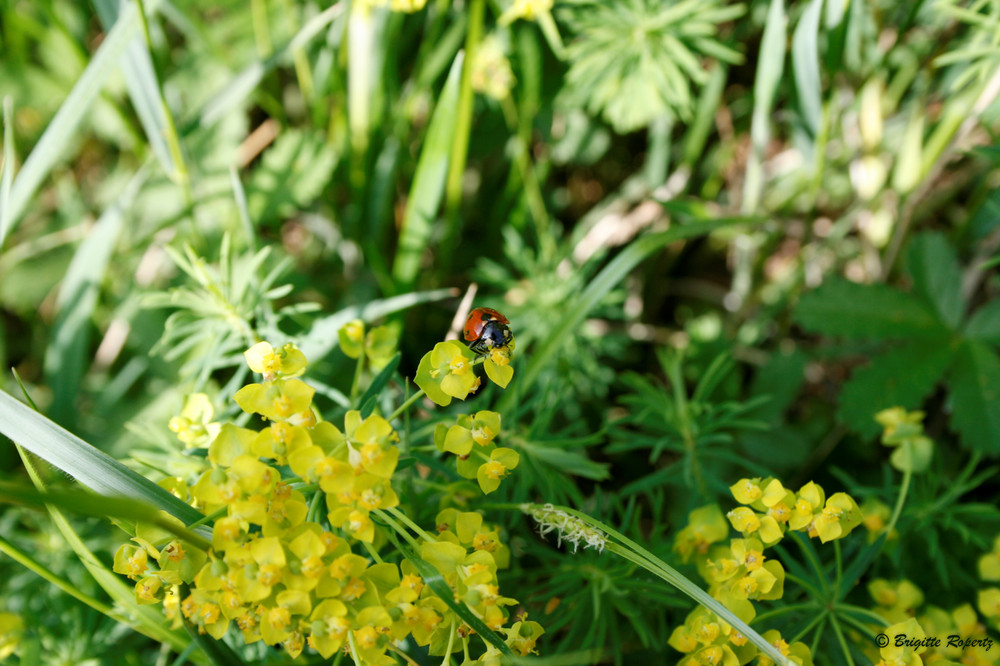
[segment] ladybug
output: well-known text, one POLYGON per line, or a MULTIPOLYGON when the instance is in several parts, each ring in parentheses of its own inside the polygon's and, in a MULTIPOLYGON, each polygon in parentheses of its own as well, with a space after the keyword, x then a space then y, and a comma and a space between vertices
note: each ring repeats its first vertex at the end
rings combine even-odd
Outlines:
POLYGON ((490 349, 507 346, 511 342, 513 336, 508 326, 509 320, 502 314, 495 309, 481 307, 472 310, 467 319, 463 330, 464 338, 468 346, 479 355, 486 354, 490 349))

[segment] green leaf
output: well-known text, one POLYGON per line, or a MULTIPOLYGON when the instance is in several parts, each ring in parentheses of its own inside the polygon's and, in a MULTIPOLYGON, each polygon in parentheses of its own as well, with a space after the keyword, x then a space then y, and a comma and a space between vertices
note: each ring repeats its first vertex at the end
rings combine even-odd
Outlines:
MULTIPOLYGON (((87 111, 102 89, 109 77, 117 71, 120 58, 133 37, 138 34, 140 23, 136 4, 129 3, 114 26, 105 36, 97 50, 21 168, 11 187, 10 197, 3 213, 3 223, 0 227, 0 248, 20 219, 37 189, 63 155, 81 121, 87 116, 87 111)), ((147 0, 146 5, 147 12, 153 12, 161 0, 147 0)))
POLYGON ((956 254, 942 234, 938 233, 923 233, 914 237, 910 244, 907 254, 906 268, 914 283, 914 292, 935 309, 944 323, 952 330, 958 330, 965 312, 966 303, 961 290, 961 272, 956 254))
MULTIPOLYGON (((159 81, 145 41, 137 34, 128 43, 125 53, 120 59, 120 64, 131 102, 142 125, 146 139, 165 173, 169 176, 175 175, 176 168, 165 138, 170 131, 161 98, 159 81)), ((127 5, 116 0, 94 0, 94 5, 101 23, 106 30, 117 22, 121 14, 120 9, 127 5)))
POLYGON ((319 132, 305 132, 298 130, 285 130, 268 150, 264 152, 260 164, 253 172, 247 185, 248 204, 251 217, 259 223, 275 222, 297 210, 305 209, 318 197, 328 183, 338 158, 319 132))
POLYGON ((854 372, 850 380, 845 384, 841 394, 840 417, 855 431, 869 437, 875 435, 880 429, 873 416, 883 409, 899 406, 912 410, 918 408, 925 397, 930 394, 941 379, 953 357, 954 351, 945 341, 933 342, 914 342, 895 347, 883 355, 872 360, 868 366, 854 372))
POLYGON ((434 221, 443 198, 455 124, 457 120, 458 100, 463 58, 463 54, 459 52, 454 61, 430 122, 422 148, 406 206, 392 273, 399 289, 407 289, 414 283, 427 245, 430 240, 434 221))
POLYGON ((86 368, 89 364, 89 335, 92 315, 97 304, 99 291, 109 261, 124 225, 125 211, 129 210, 140 188, 147 178, 146 170, 142 170, 130 182, 118 200, 103 213, 92 230, 76 250, 61 284, 56 302, 56 319, 44 360, 44 370, 47 383, 53 388, 53 401, 50 413, 53 419, 70 427, 75 423, 75 403, 86 368))
POLYGON ((11 225, 10 219, 10 201, 15 159, 14 148, 13 119, 13 105, 12 98, 8 95, 3 98, 3 159, 0 165, 0 247, 11 225))
POLYGON ((122 502, 120 497, 108 497, 74 489, 66 490, 51 490, 42 492, 29 485, 0 481, 0 502, 28 505, 40 509, 51 506, 80 515, 112 518, 147 523, 205 550, 211 548, 211 542, 204 537, 184 527, 173 519, 165 518, 158 509, 148 503, 137 501, 122 502))
POLYGON ((761 42, 757 68, 754 80, 752 125, 751 130, 752 152, 747 161, 741 213, 754 213, 757 209, 763 189, 763 171, 762 164, 765 150, 770 138, 771 112, 777 87, 782 79, 786 46, 786 17, 783 0, 771 0, 761 42))
POLYGON ((796 90, 802 117, 811 134, 815 136, 819 131, 822 117, 821 85, 818 47, 820 16, 824 0, 812 0, 801 16, 793 34, 792 45, 792 64, 796 86, 796 90))
POLYGON ((994 301, 985 305, 974 312, 965 325, 963 333, 965 338, 976 340, 992 344, 1000 344, 1000 301, 994 301))
POLYGON ((360 400, 362 418, 367 418, 373 410, 379 395, 388 383, 394 374, 398 366, 401 359, 401 353, 397 352, 387 364, 374 379, 360 400))
MULTIPOLYGON (((82 484, 101 495, 122 497, 137 500, 165 511, 187 524, 204 519, 204 515, 165 490, 18 401, 4 391, 0 391, 0 433, 74 478, 82 484)), ((210 531, 203 527, 196 532, 210 535, 210 531)))
POLYGON ((961 436, 964 445, 970 449, 992 455, 1000 454, 1000 361, 993 350, 980 342, 967 342, 960 349, 948 383, 951 390, 950 401, 952 408, 952 426, 961 436))
POLYGON ((942 336, 944 329, 933 313, 914 297, 884 285, 861 285, 837 278, 828 281, 818 288, 802 295, 794 314, 796 321, 804 328, 812 332, 852 339, 933 338, 942 336))

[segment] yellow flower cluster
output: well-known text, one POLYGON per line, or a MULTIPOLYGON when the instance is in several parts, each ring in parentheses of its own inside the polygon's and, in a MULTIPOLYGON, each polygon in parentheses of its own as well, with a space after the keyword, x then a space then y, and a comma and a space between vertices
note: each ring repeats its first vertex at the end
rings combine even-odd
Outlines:
MULTIPOLYGON (((776 479, 744 478, 730 487, 733 496, 742 505, 725 515, 716 504, 695 509, 689 516, 689 524, 678 533, 673 546, 686 562, 694 559, 700 574, 709 585, 709 593, 748 624, 757 615, 753 601, 780 599, 783 595, 786 574, 780 562, 765 556, 765 550, 779 542, 788 530, 803 531, 825 542, 845 536, 862 523, 862 514, 854 500, 845 493, 837 493, 828 498, 818 484, 808 483, 796 492, 789 491, 776 479), (728 544, 723 543, 729 536, 730 525, 742 534, 742 538, 730 539, 728 544)), ((683 625, 675 628, 669 640, 670 645, 686 655, 681 661, 682 666, 705 664, 745 664, 757 655, 758 663, 770 663, 747 639, 709 610, 699 607, 690 614, 683 625)), ((762 634, 781 654, 800 666, 812 666, 812 657, 808 647, 800 642, 789 644, 776 630, 762 634)))
POLYGON ((772 546, 780 541, 787 530, 804 531, 811 537, 819 537, 823 543, 846 536, 862 522, 862 514, 854 499, 842 491, 827 498, 822 487, 813 482, 807 483, 796 493, 784 488, 778 479, 743 478, 730 488, 736 500, 745 506, 734 509, 728 513, 727 517, 734 528, 746 537, 757 536, 765 546, 772 546))
POLYGON ((519 463, 519 454, 514 450, 497 446, 493 441, 499 433, 501 418, 498 413, 484 410, 472 415, 459 415, 455 424, 450 426, 440 422, 436 427, 434 437, 435 446, 441 451, 454 453, 458 457, 457 468, 459 474, 468 479, 476 478, 482 491, 487 494, 496 490, 502 481, 519 463))
MULTIPOLYGON (((245 386, 233 397, 245 412, 264 416, 271 423, 258 432, 228 423, 217 426, 206 455, 210 465, 190 488, 180 479, 166 479, 161 485, 216 518, 208 552, 140 523, 132 543, 123 545, 115 555, 114 570, 136 580, 135 593, 140 603, 163 603, 168 617, 178 626, 183 619, 218 640, 235 624, 248 644, 258 641, 283 646, 294 659, 309 645, 327 659, 342 648, 350 650, 359 664, 395 664, 386 650, 408 637, 437 656, 463 649, 472 630, 429 588, 412 564, 373 563, 352 551, 350 542, 311 519, 319 505, 282 478, 278 466, 288 466, 304 483, 318 485, 317 499, 325 495, 330 525, 356 540, 372 544, 376 532, 370 512, 395 507, 400 502, 390 483, 399 458, 398 437, 388 421, 376 414, 363 419, 358 411, 347 412, 343 432, 329 422, 318 421, 312 407, 313 389, 296 377, 304 371, 307 359, 291 344, 278 350, 263 342, 245 352, 249 367, 263 376, 263 382, 245 386)), ((497 530, 484 526, 480 514, 451 511, 438 515, 439 535, 421 546, 423 558, 435 565, 461 600, 492 629, 506 633, 509 647, 526 655, 544 631, 537 623, 521 621, 504 631, 508 615, 504 607, 517 602, 499 595, 496 571, 509 563, 509 549, 501 543, 497 530)), ((500 416, 480 412, 468 422, 471 439, 496 436, 500 416)), ((211 407, 198 398, 187 421, 201 424, 211 419, 211 407)), ((490 645, 478 663, 494 663, 501 653, 490 645)), ((190 424, 177 433, 192 431, 190 424)))
MULTIPOLYGON (((995 649, 996 645, 987 636, 986 629, 971 604, 965 604, 950 611, 931 605, 924 605, 924 593, 909 580, 892 581, 877 579, 868 584, 868 591, 875 602, 874 613, 884 618, 890 626, 872 626, 869 634, 853 636, 876 666, 919 666, 923 664, 956 663, 978 666, 987 666, 1000 663, 1000 656, 995 649), (871 643, 871 635, 883 634, 888 638, 887 645, 877 650, 871 643), (897 644, 897 636, 905 636, 906 644, 897 644)), ((989 618, 989 606, 984 607, 982 591, 979 599, 980 611, 989 618)))

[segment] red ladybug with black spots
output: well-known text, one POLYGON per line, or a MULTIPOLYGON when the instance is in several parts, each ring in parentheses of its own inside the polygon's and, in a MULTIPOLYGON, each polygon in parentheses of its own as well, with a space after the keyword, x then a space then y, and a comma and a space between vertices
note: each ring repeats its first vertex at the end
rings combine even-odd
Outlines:
POLYGON ((489 308, 482 307, 472 310, 466 321, 463 331, 465 342, 477 355, 485 355, 492 349, 509 345, 513 336, 508 326, 509 320, 502 314, 496 310, 489 308))

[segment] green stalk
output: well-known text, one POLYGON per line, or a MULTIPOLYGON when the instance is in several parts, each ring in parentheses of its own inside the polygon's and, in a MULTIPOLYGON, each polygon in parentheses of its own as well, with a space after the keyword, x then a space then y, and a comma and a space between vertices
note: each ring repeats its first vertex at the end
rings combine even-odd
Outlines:
POLYGON ((435 542, 436 538, 427 533, 414 522, 404 513, 395 507, 391 507, 386 510, 391 513, 402 522, 424 539, 429 542, 435 542))
POLYGON ((410 397, 386 419, 390 423, 410 408, 418 399, 425 394, 422 388, 410 397))
POLYGON ((807 548, 804 544, 801 537, 795 533, 790 534, 805 557, 809 562, 815 572, 821 588, 823 597, 827 597, 829 593, 829 588, 821 565, 811 548, 807 548))
POLYGON ((407 530, 403 528, 400 524, 393 520, 385 510, 377 509, 373 512, 382 520, 388 524, 396 533, 400 535, 415 549, 419 549, 419 544, 407 530))
POLYGON ((912 475, 912 470, 905 470, 899 495, 892 515, 890 521, 885 530, 886 534, 891 534, 900 515, 908 492, 912 475))
POLYGON ((267 0, 251 0, 251 15, 254 35, 258 54, 262 59, 268 59, 273 53, 273 47, 270 35, 269 23, 267 5, 267 0))
POLYGON ((515 156, 514 163, 520 174, 524 189, 524 194, 533 219, 535 223, 536 233, 543 256, 550 258, 556 253, 556 245, 550 231, 550 219, 545 204, 539 180, 530 157, 528 147, 519 132, 519 121, 517 108, 514 102, 512 95, 508 94, 501 101, 501 108, 510 131, 515 140, 515 156))
POLYGON ((353 407, 358 397, 360 379, 363 369, 365 357, 366 356, 363 350, 358 357, 352 382, 349 400, 353 407))
POLYGON ((831 614, 830 617, 831 624, 834 630, 838 643, 840 646, 844 657, 848 666, 854 666, 854 662, 851 653, 850 649, 846 641, 839 623, 835 615, 831 614))

